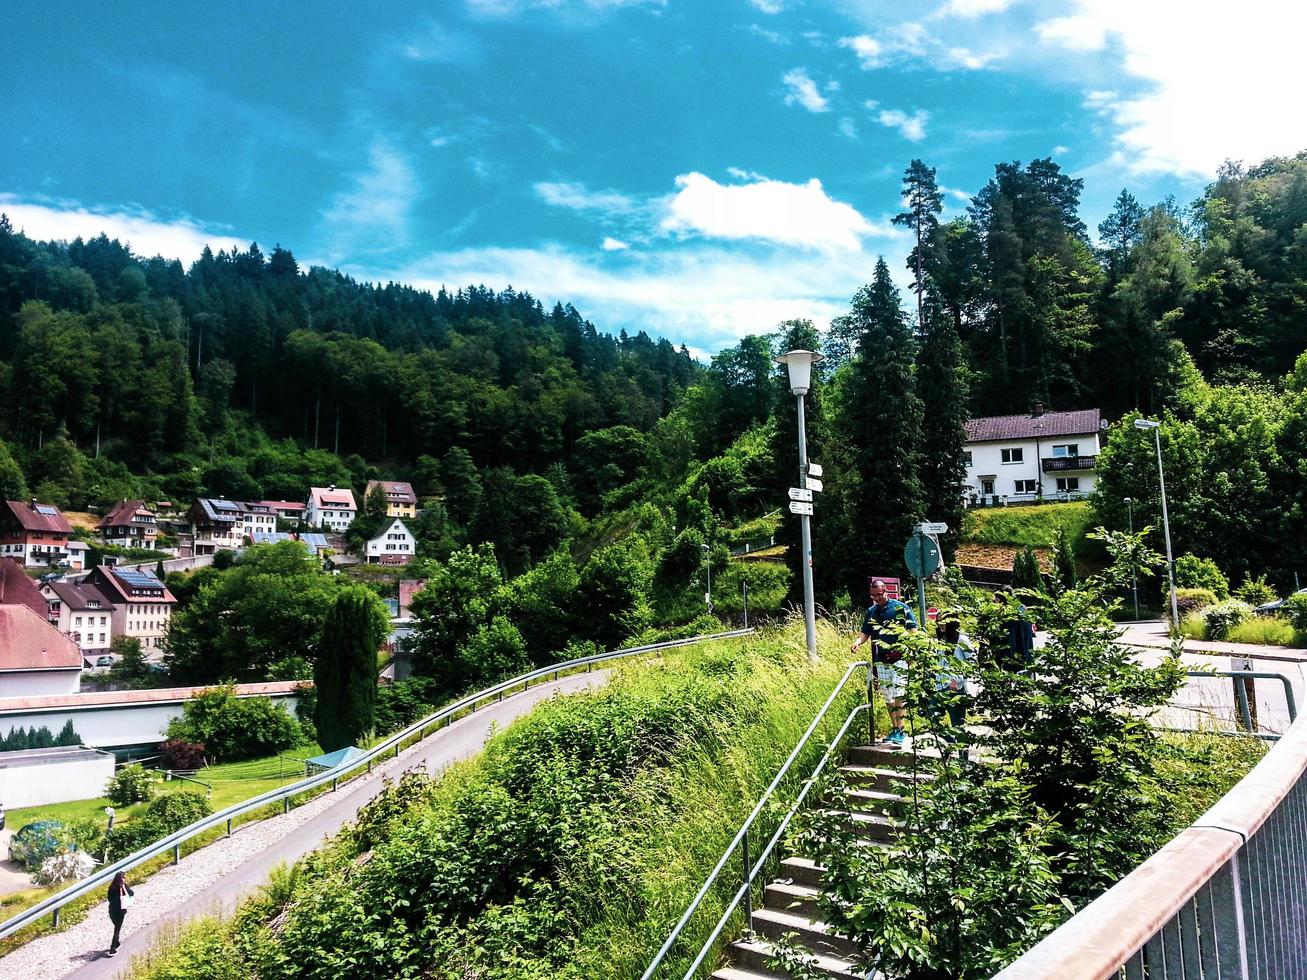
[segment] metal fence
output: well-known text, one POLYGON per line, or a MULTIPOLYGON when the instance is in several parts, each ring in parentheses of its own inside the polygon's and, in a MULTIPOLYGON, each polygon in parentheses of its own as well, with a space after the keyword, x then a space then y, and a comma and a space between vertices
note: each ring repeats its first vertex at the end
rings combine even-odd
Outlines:
POLYGON ((1130 980, 1293 980, 1307 977, 1307 762, 1307 720, 1297 720, 1246 777, 1192 825, 1118 883, 998 975, 993 980, 1105 980, 1122 976, 1130 980))
POLYGON ((231 836, 233 819, 281 802, 284 813, 290 809, 293 797, 311 792, 330 783, 333 792, 347 775, 365 766, 369 773, 374 762, 389 754, 396 758, 404 747, 422 739, 439 726, 447 726, 457 714, 475 712, 483 702, 502 699, 519 687, 524 691, 534 683, 548 679, 557 680, 562 674, 591 669, 597 663, 651 653, 711 640, 734 638, 754 634, 754 629, 742 629, 605 652, 553 664, 515 677, 465 697, 416 722, 353 759, 284 787, 271 790, 206 817, 102 869, 0 924, 1 939, 51 914, 57 927, 61 909, 82 896, 107 886, 117 872, 125 871, 171 851, 174 863, 180 860, 181 846, 188 840, 225 824, 226 834, 231 836))

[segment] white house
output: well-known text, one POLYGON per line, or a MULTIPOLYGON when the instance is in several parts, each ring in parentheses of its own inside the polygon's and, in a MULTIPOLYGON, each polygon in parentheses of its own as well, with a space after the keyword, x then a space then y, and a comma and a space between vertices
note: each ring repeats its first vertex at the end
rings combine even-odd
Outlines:
POLYGON ((349 529, 358 511, 352 489, 338 489, 333 485, 327 488, 310 487, 305 514, 305 522, 312 527, 323 527, 339 533, 349 529))
POLYGON ((964 501, 969 504, 1014 503, 1030 502, 1040 499, 1076 499, 1093 491, 1103 423, 1099 409, 1046 413, 1039 405, 1032 414, 976 418, 966 422, 964 501))
POLYGON ((85 582, 58 581, 47 584, 42 591, 49 602, 51 619, 60 631, 77 643, 84 657, 89 660, 108 653, 113 639, 113 620, 114 606, 111 600, 92 584, 85 582))
POLYGON ((379 534, 367 542, 365 553, 367 563, 394 564, 408 564, 415 556, 415 539, 400 519, 395 519, 379 534))

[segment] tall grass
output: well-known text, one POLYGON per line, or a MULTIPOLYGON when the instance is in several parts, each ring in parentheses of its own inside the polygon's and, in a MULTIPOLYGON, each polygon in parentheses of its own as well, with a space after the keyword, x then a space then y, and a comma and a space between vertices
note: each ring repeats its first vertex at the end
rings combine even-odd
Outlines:
POLYGON ((1091 507, 1087 500, 1066 503, 998 508, 972 508, 964 513, 962 534, 964 540, 983 544, 1042 547, 1052 547, 1059 527, 1066 527, 1074 548, 1078 549, 1092 519, 1091 507))
MULTIPOLYGON (((1288 620, 1273 616, 1258 616, 1232 626, 1224 640, 1228 642, 1302 648, 1307 647, 1307 636, 1295 630, 1288 620)), ((1181 623, 1181 631, 1186 638, 1203 641, 1210 639, 1206 622, 1201 611, 1196 611, 1185 616, 1181 623)))

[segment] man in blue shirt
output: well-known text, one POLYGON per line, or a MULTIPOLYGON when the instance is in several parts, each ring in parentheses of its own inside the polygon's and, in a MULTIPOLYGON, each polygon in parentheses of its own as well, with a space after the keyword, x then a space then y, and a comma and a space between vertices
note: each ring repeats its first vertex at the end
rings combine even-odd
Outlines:
POLYGON ((903 652, 894 641, 893 630, 886 628, 894 622, 915 630, 917 624, 911 611, 904 603, 889 597, 885 583, 878 579, 871 582, 870 593, 872 603, 867 609, 861 631, 850 648, 854 654, 869 639, 873 645, 872 659, 878 683, 890 714, 891 730, 886 740, 894 746, 903 746, 905 739, 904 725, 905 707, 903 697, 906 678, 905 668, 899 664, 903 657, 903 652))

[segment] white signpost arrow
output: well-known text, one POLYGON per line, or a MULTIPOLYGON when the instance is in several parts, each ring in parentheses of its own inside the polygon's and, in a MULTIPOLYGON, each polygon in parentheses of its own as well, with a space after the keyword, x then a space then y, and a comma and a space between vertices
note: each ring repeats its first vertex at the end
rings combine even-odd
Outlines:
POLYGON ((928 535, 932 535, 944 533, 948 532, 948 525, 943 522, 924 522, 919 525, 922 532, 928 535))
POLYGON ((791 487, 788 491, 789 499, 793 501, 800 501, 811 502, 813 499, 813 493, 811 489, 795 488, 791 487))
POLYGON ((814 492, 822 492, 824 488, 823 482, 810 476, 805 481, 808 489, 814 492))
POLYGON ((818 464, 810 462, 807 466, 807 472, 809 476, 815 477, 819 477, 823 476, 823 468, 818 464))
POLYGON ((813 504, 809 502, 791 501, 789 507, 791 513, 810 516, 814 514, 813 504))

